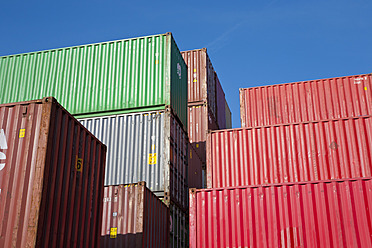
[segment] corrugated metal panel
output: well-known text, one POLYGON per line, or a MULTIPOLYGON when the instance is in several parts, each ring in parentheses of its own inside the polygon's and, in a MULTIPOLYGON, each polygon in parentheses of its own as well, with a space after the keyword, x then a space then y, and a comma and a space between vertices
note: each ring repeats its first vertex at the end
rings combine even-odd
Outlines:
POLYGON ((226 101, 225 98, 225 94, 218 78, 217 73, 215 73, 216 91, 216 99, 217 117, 217 121, 219 129, 226 129, 226 116, 225 105, 226 101))
POLYGON ((207 141, 207 167, 208 187, 223 187, 274 183, 308 181, 372 176, 372 117, 363 117, 352 119, 343 119, 318 122, 271 126, 257 128, 233 129, 222 131, 215 131, 210 134, 207 141))
POLYGON ((367 115, 372 115, 372 74, 360 75, 307 81, 244 89, 240 89, 240 100, 241 122, 242 127, 252 127, 269 125, 323 120, 340 118, 355 117, 367 115))
POLYGON ((310 182, 290 184, 233 188, 225 188, 206 190, 190 190, 190 248, 227 247, 363 247, 372 247, 372 207, 372 178, 365 178, 353 180, 310 182))
POLYGON ((148 187, 159 196, 170 196, 172 201, 179 203, 182 207, 187 208, 187 202, 187 136, 173 116, 170 111, 155 111, 153 112, 146 112, 79 119, 82 124, 102 141, 108 148, 106 168, 105 185, 114 185, 135 183, 139 181, 146 181, 148 187))
POLYGON ((104 171, 106 147, 101 143, 52 98, 45 98, 42 100, 0 105, 0 141, 1 146, 0 189, 0 236, 0 247, 98 247, 102 208, 104 171))
POLYGON ((200 105, 193 105, 188 107, 188 114, 189 118, 188 131, 189 139, 191 144, 194 148, 203 162, 207 161, 206 160, 206 149, 205 151, 207 134, 208 130, 218 130, 218 125, 211 112, 208 104, 204 104, 200 105))
POLYGON ((188 184, 189 188, 203 188, 204 184, 203 175, 202 171, 205 166, 205 165, 195 150, 195 149, 190 143, 189 148, 188 171, 188 184))
POLYGON ((0 57, 0 103, 31 100, 48 96, 56 97, 66 109, 74 115, 85 114, 99 114, 108 115, 107 111, 116 111, 121 113, 159 109, 163 109, 170 104, 187 130, 187 118, 186 114, 187 102, 187 68, 170 33, 144 37, 99 43, 23 54, 0 57))
POLYGON ((207 102, 210 107, 212 113, 215 118, 217 117, 216 102, 216 85, 214 73, 214 69, 212 64, 207 53, 207 48, 181 52, 182 55, 188 67, 188 102, 192 103, 196 102, 200 104, 202 102, 207 102))
POLYGON ((112 186, 108 186, 104 188, 103 210, 102 222, 101 247, 152 247, 157 248, 169 247, 169 239, 170 225, 169 227, 170 213, 169 208, 147 188, 145 182, 141 182, 135 184, 112 186))
POLYGON ((225 105, 226 117, 226 127, 227 129, 231 129, 232 127, 232 115, 229 107, 227 101, 225 101, 225 105))
POLYGON ((170 247, 173 248, 188 248, 189 246, 189 232, 188 211, 184 211, 179 208, 176 205, 172 204, 169 206, 170 210, 170 216, 171 214, 170 223, 170 247))

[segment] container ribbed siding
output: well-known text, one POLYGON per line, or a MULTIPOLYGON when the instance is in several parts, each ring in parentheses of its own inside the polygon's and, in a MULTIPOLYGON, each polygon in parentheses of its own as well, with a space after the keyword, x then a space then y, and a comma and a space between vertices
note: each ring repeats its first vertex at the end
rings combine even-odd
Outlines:
POLYGON ((243 89, 240 89, 240 99, 241 121, 242 127, 253 127, 270 125, 324 120, 372 115, 372 74, 358 75, 307 81, 243 89))
POLYGON ((190 190, 190 248, 227 247, 364 247, 372 247, 372 232, 371 224, 372 218, 372 194, 372 178, 367 178, 353 180, 312 182, 231 188, 222 188, 207 190, 190 190))
POLYGON ((182 55, 187 65, 188 69, 188 103, 198 103, 207 102, 215 119, 217 116, 216 95, 216 91, 215 72, 212 64, 207 53, 206 48, 194 50, 181 52, 182 55))
POLYGON ((188 129, 189 141, 201 159, 204 164, 206 161, 206 144, 207 134, 208 130, 218 130, 218 125, 211 112, 208 104, 198 104, 196 105, 189 105, 188 110, 188 117, 189 115, 188 122, 189 120, 188 129))
POLYGON ((170 247, 173 248, 188 248, 189 246, 189 230, 188 211, 181 210, 180 208, 173 204, 172 203, 169 207, 170 211, 170 247))
POLYGON ((306 181, 361 177, 372 177, 372 116, 365 117, 295 124, 270 126, 256 128, 236 129, 216 131, 211 132, 207 141, 207 179, 208 188, 215 187, 224 187, 273 183, 295 182, 306 181))
POLYGON ((141 182, 135 184, 111 186, 104 187, 103 212, 102 220, 101 243, 101 247, 145 247, 164 248, 169 247, 170 219, 170 211, 168 207, 146 187, 146 182, 141 182))
POLYGON ((0 247, 98 247, 101 222, 106 147, 87 130, 60 105, 52 98, 46 98, 42 100, 0 105, 0 200, 0 247))
POLYGON ((167 105, 172 108, 187 131, 187 67, 171 34, 169 33, 144 37, 99 43, 23 54, 0 57, 0 103, 32 100, 48 96, 54 96, 71 114, 82 117, 113 114, 165 109, 167 105))
POLYGON ((225 105, 226 121, 226 127, 227 129, 231 129, 232 127, 232 115, 229 107, 227 101, 225 101, 225 105))
POLYGON ((157 196, 165 197, 179 204, 183 208, 187 208, 188 195, 187 177, 188 173, 187 169, 188 141, 187 136, 175 118, 171 111, 156 111, 107 116, 79 119, 82 124, 102 141, 108 148, 105 179, 105 186, 114 185, 135 183, 141 181, 145 181, 148 188, 154 192, 157 196))
POLYGON ((205 167, 205 165, 197 153, 194 147, 190 144, 189 147, 188 169, 188 184, 189 188, 203 188, 204 186, 204 182, 203 177, 204 175, 203 170, 205 167))
POLYGON ((216 98, 217 118, 217 122, 219 129, 226 129, 226 117, 225 102, 226 104, 225 94, 219 80, 216 72, 215 72, 216 92, 216 98))

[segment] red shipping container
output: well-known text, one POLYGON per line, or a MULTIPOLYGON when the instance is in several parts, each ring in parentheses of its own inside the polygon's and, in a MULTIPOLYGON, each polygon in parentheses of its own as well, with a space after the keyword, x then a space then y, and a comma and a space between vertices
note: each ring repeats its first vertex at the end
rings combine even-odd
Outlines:
POLYGON ((203 163, 201 159, 197 153, 192 145, 190 143, 189 148, 188 171, 188 184, 189 188, 203 188, 204 184, 203 185, 204 181, 203 176, 204 176, 203 169, 205 169, 205 163, 203 163))
POLYGON ((216 96, 217 116, 217 121, 219 129, 226 129, 226 114, 225 105, 226 103, 225 94, 218 78, 217 73, 215 73, 216 89, 216 96))
POLYGON ((218 126, 217 122, 214 118, 209 109, 209 105, 205 104, 199 104, 195 105, 188 105, 188 130, 189 140, 191 144, 203 162, 205 163, 206 159, 206 148, 205 150, 206 144, 207 134, 208 130, 217 130, 218 126))
POLYGON ((365 117, 325 121, 251 128, 214 131, 209 134, 207 142, 207 184, 208 188, 292 182, 338 179, 343 178, 366 177, 372 176, 372 116, 365 117))
POLYGON ((188 102, 201 104, 202 103, 207 102, 215 119, 217 115, 216 104, 216 86, 214 70, 213 66, 211 62, 207 53, 207 48, 181 52, 184 60, 188 67, 188 102))
POLYGON ((219 188, 199 190, 190 189, 190 248, 247 247, 372 247, 372 178, 359 178, 342 180, 279 184, 230 188, 219 188))
POLYGON ((241 123, 242 127, 253 127, 280 124, 294 123, 363 116, 368 115, 372 115, 372 74, 349 76, 315 80, 258 87, 244 89, 240 89, 240 101, 241 123))
POLYGON ((101 241, 101 247, 148 247, 161 248, 169 246, 170 221, 170 212, 168 207, 153 193, 147 188, 145 182, 139 182, 134 184, 113 186, 107 186, 104 188, 103 211, 101 241))
POLYGON ((40 100, 0 105, 0 206, 0 247, 98 247, 101 224, 103 189, 106 147, 65 110, 54 98, 45 98, 40 100))

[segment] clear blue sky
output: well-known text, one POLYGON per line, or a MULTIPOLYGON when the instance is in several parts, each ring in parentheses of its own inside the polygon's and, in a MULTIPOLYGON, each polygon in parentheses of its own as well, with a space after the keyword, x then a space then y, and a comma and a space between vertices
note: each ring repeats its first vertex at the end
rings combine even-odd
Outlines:
POLYGON ((227 99, 233 114, 233 127, 240 127, 239 98, 239 88, 323 78, 357 74, 372 73, 372 0, 334 0, 313 1, 309 0, 267 1, 263 0, 229 1, 101 1, 96 0, 86 1, 60 1, 56 4, 49 1, 8 1, 0 2, 0 55, 19 53, 148 35, 168 32, 172 32, 180 49, 187 50, 206 47, 226 94, 227 99))

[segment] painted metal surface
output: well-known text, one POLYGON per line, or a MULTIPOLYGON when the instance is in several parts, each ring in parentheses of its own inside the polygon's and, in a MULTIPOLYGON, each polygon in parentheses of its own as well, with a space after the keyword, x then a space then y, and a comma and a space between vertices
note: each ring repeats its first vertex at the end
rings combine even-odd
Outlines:
POLYGON ((207 48, 198 49, 187 51, 182 51, 181 53, 188 67, 188 103, 196 103, 207 102, 211 109, 212 113, 215 118, 217 117, 216 94, 216 85, 213 65, 212 64, 207 53, 207 48))
POLYGON ((146 187, 146 182, 140 182, 135 184, 111 186, 104 187, 102 226, 100 247, 144 247, 164 248, 169 247, 170 219, 170 211, 168 207, 146 187))
POLYGON ((51 97, 35 101, 0 105, 0 213, 0 247, 98 247, 101 222, 104 173, 106 147, 51 97))
POLYGON ((234 129, 210 132, 207 142, 207 172, 208 188, 215 187, 222 187, 276 183, 322 180, 345 178, 364 177, 372 176, 372 117, 362 117, 358 118, 342 119, 326 121, 242 129, 234 129))
POLYGON ((240 89, 240 100, 241 122, 242 127, 253 127, 269 125, 322 120, 372 115, 372 74, 359 75, 340 77, 282 84, 244 89, 240 89))
POLYGON ((232 127, 232 116, 231 111, 228 105, 227 101, 225 101, 225 110, 226 118, 225 116, 226 120, 226 129, 231 129, 232 127))
POLYGON ((175 205, 171 203, 169 207, 170 211, 170 247, 173 248, 188 248, 189 246, 189 232, 188 211, 186 211, 182 210, 175 205))
POLYGON ((84 117, 100 115, 106 115, 111 111, 122 113, 165 109, 167 105, 171 106, 187 131, 187 67, 182 58, 171 33, 157 35, 114 41, 21 54, 0 57, 0 103, 32 100, 48 96, 54 96, 70 113, 84 117))
POLYGON ((189 105, 188 110, 188 114, 189 118, 188 119, 189 123, 188 124, 188 130, 189 140, 191 144, 203 162, 205 163, 206 159, 206 144, 207 134, 208 130, 217 130, 218 126, 217 122, 214 118, 209 108, 209 105, 205 104, 199 104, 195 105, 189 105))
POLYGON ((153 191, 156 195, 164 197, 179 204, 183 208, 187 208, 187 173, 187 166, 188 144, 187 136, 173 115, 170 110, 166 111, 160 111, 146 112, 79 119, 79 121, 108 147, 105 180, 105 186, 114 185, 135 183, 141 181, 145 181, 149 189, 153 191))
POLYGON ((325 181, 311 182, 230 188, 222 188, 206 190, 190 189, 190 248, 227 247, 363 247, 372 247, 372 210, 371 206, 372 200, 372 178, 360 178, 340 181, 325 181))
POLYGON ((194 147, 190 144, 189 147, 188 169, 188 184, 189 188, 203 188, 204 184, 203 175, 203 168, 205 168, 205 165, 197 153, 194 147))
POLYGON ((215 72, 216 92, 216 99, 217 117, 217 121, 219 129, 226 129, 226 117, 225 102, 226 104, 225 94, 223 90, 222 86, 219 80, 216 72, 215 72))

